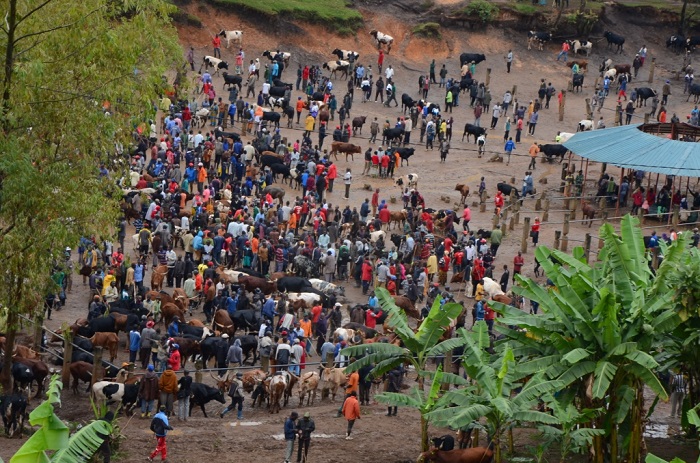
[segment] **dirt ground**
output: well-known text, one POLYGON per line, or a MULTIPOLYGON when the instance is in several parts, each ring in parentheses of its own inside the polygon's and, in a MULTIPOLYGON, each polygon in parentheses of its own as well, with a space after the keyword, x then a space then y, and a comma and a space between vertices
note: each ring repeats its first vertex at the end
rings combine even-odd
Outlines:
MULTIPOLYGON (((321 27, 299 24, 297 33, 269 32, 270 27, 203 5, 192 4, 185 9, 203 19, 206 29, 180 28, 182 47, 195 46, 197 63, 206 54, 212 54, 209 35, 223 29, 242 29, 246 59, 257 57, 265 49, 279 49, 293 53, 291 69, 282 76, 285 81, 294 83, 297 64, 316 64, 333 59, 329 52, 336 47, 360 51, 360 62, 376 67, 376 49, 368 31, 375 28, 395 36, 395 46, 384 62, 395 67, 398 94, 407 93, 416 98, 419 73, 427 74, 429 62, 435 57, 437 70, 444 62, 451 76, 458 75, 458 56, 462 51, 485 53, 488 60, 478 66, 476 78, 483 82, 488 67, 492 69, 490 86, 494 104, 500 100, 505 90, 517 85, 516 99, 526 104, 535 97, 541 77, 559 89, 566 87, 570 69, 555 59, 561 44, 551 43, 543 51, 527 50, 524 34, 492 28, 481 32, 444 30, 442 40, 413 39, 403 18, 380 10, 364 11, 367 25, 353 38, 334 37, 321 27), (516 56, 512 74, 506 74, 504 56, 511 48, 516 56)), ((567 95, 565 119, 559 123, 556 108, 541 111, 536 137, 524 136, 509 166, 477 158, 474 144, 461 143, 462 126, 474 119, 465 94, 452 114, 454 122, 452 148, 446 163, 440 165, 437 150, 428 151, 418 144, 410 166, 400 168, 397 174, 418 173, 420 190, 430 208, 452 208, 459 199, 453 185, 465 182, 477 191, 480 177, 484 175, 490 195, 495 195, 495 183, 513 179, 519 188, 529 161, 527 150, 532 141, 553 142, 556 131, 575 132, 576 123, 585 117, 584 99, 591 96, 598 63, 607 55, 617 63, 631 63, 635 51, 645 42, 651 57, 657 57, 656 78, 652 85, 647 84, 648 64, 640 70, 640 79, 632 81, 630 87, 648 85, 659 90, 664 80, 671 79, 670 70, 680 67, 681 58, 665 50, 664 41, 670 30, 637 30, 611 14, 617 31, 627 36, 626 53, 621 56, 609 54, 596 37, 583 93, 567 95), (441 202, 440 197, 449 196, 449 203, 441 202)), ((228 455, 242 462, 283 461, 285 443, 282 439, 283 420, 293 410, 299 410, 297 395, 280 414, 271 415, 265 410, 250 410, 247 398, 242 421, 217 418, 222 404, 209 403, 207 420, 197 409, 185 424, 173 419, 174 431, 169 434, 169 461, 178 463, 199 462, 203 455, 228 455)), ((392 463, 415 461, 420 445, 419 418, 417 412, 401 409, 398 417, 385 417, 386 408, 378 404, 362 408, 363 417, 355 426, 353 442, 344 440, 345 420, 334 416, 339 403, 317 402, 309 409, 317 426, 309 456, 310 462, 383 461, 392 463)), ((651 418, 647 450, 668 459, 678 455, 688 460, 697 457, 697 450, 677 438, 679 421, 669 419, 669 405, 660 402, 651 418)), ((555 230, 562 229, 563 205, 558 188, 562 165, 538 162, 533 173, 538 194, 545 188, 552 199, 549 220, 543 224, 539 243, 552 245, 555 230)), ((147 422, 136 417, 121 419, 122 432, 126 439, 114 461, 128 462, 143 461, 155 444, 147 422)), ((338 162, 340 173, 349 165, 355 174, 349 204, 356 208, 370 192, 364 190, 365 183, 381 190, 381 198, 400 197, 400 191, 391 181, 361 177, 363 162, 360 156, 347 164, 343 158, 338 162)), ((66 307, 45 324, 52 330, 85 315, 89 293, 77 277, 66 307)), ((497 270, 511 263, 523 237, 522 218, 541 215, 527 199, 520 213, 521 222, 505 238, 495 263, 497 270)), ((65 421, 84 422, 92 417, 86 394, 75 397, 67 388, 59 414, 65 421)), ((351 116, 396 120, 401 110, 374 103, 362 103, 357 91, 351 116)), ((681 82, 672 80, 669 116, 674 111, 683 119, 693 106, 683 100, 681 82)), ((473 207, 471 229, 491 229, 493 203, 489 200, 484 214, 473 207)), ((522 456, 538 441, 531 430, 519 430, 516 435, 516 452, 522 456)), ((487 150, 503 153, 503 118, 495 131, 489 131, 487 150)), ((572 222, 569 247, 582 244, 585 232, 595 234, 599 221, 593 229, 572 222)), ((23 441, 0 440, 0 456, 7 460, 23 441)), ((601 172, 598 164, 588 166, 588 193, 601 172)), ((348 283, 346 303, 362 302, 365 298, 348 283)), ((525 275, 531 277, 534 263, 531 243, 525 255, 525 275)), ((427 100, 443 103, 443 90, 433 86, 427 100)), ((293 140, 301 137, 301 128, 285 129, 283 123, 282 134, 293 140)), ((362 135, 351 140, 367 149, 369 122, 362 135)), ((341 192, 330 193, 329 202, 345 207, 341 192)), ((223 49, 223 58, 234 63, 234 49, 223 49)), ((613 126, 613 111, 601 112, 608 126, 613 126)), ((344 94, 345 82, 334 81, 340 97, 344 94)), ((481 126, 490 126, 490 115, 483 115, 481 126)), ((219 92, 223 79, 215 76, 215 87, 219 92)), ((117 365, 129 356, 122 350, 117 365)), ((456 298, 471 304, 462 292, 456 298)), ((571 161, 582 167, 581 159, 574 157, 571 161)), ((446 430, 432 430, 435 435, 445 434, 446 430)), ((607 98, 605 105, 610 108, 613 98, 607 98)), ((418 141, 415 130, 411 141, 418 141)))

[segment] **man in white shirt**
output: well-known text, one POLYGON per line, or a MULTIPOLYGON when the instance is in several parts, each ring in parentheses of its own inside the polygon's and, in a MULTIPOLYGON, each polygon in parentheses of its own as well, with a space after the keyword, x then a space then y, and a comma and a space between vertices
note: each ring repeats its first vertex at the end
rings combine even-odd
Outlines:
POLYGON ((385 76, 386 80, 388 80, 392 79, 394 75, 394 71, 391 65, 389 65, 385 71, 385 76))
POLYGON ((492 113, 492 117, 491 124, 490 128, 493 129, 495 128, 498 122, 498 120, 501 114, 502 109, 498 102, 493 106, 492 113))
POLYGON ((344 199, 349 199, 350 188, 352 183, 352 178, 351 169, 349 168, 348 167, 344 176, 345 192, 345 193, 344 199))
POLYGON ((202 143, 204 138, 200 131, 193 137, 194 143, 194 147, 195 149, 202 143))

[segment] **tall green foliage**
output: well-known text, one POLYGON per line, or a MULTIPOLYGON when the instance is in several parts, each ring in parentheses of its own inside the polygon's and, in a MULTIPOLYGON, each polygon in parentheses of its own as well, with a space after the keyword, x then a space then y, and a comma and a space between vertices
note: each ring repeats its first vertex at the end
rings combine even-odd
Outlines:
MULTIPOLYGON (((118 177, 124 160, 120 153, 128 148, 136 124, 144 119, 162 90, 164 73, 183 63, 182 53, 168 15, 174 8, 164 0, 94 1, 62 0, 6 0, 0 31, 0 47, 3 59, 0 71, 0 256, 0 306, 8 308, 6 352, 12 351, 20 314, 41 316, 42 300, 49 285, 52 262, 58 259, 66 246, 75 246, 81 235, 109 237, 114 227, 119 195, 114 179, 99 177, 99 167, 102 163, 118 177)), ((10 386, 9 361, 5 363, 0 379, 5 387, 10 386)))

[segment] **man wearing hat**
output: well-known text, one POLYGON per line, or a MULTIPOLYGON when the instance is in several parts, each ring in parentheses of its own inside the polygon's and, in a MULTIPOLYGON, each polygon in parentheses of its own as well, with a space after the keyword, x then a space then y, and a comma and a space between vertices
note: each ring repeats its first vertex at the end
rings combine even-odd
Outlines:
POLYGON ((167 408, 163 405, 161 405, 158 412, 154 417, 151 423, 150 428, 155 434, 157 440, 157 444, 156 448, 147 459, 149 462, 153 462, 156 455, 161 454, 161 461, 165 462, 167 457, 167 450, 166 439, 167 431, 173 429, 169 424, 168 418, 165 412, 167 408))
POLYGON ((290 415, 285 421, 284 426, 284 435, 287 446, 286 447, 285 458, 284 462, 289 463, 291 457, 293 453, 294 445, 295 437, 296 439, 295 423, 298 418, 298 413, 293 410, 290 415))
POLYGON ((235 379, 232 380, 231 385, 228 392, 228 396, 231 397, 231 404, 220 413, 220 417, 223 418, 225 414, 237 407, 238 412, 237 417, 239 420, 242 419, 243 395, 242 372, 237 372, 235 379))
POLYGON ((310 417, 310 413, 306 412, 303 418, 297 422, 296 427, 298 438, 299 439, 297 455, 297 463, 302 463, 302 451, 303 453, 303 461, 307 461, 308 450, 310 445, 310 440, 312 432, 315 431, 315 423, 310 417))
POLYGON ((141 331, 141 341, 139 355, 139 359, 141 363, 142 368, 146 369, 149 363, 149 359, 152 350, 153 344, 157 339, 157 334, 154 328, 154 321, 149 319, 146 323, 146 327, 141 331))
POLYGON ((178 381, 179 388, 177 393, 178 405, 178 420, 182 420, 187 421, 190 405, 190 401, 192 378, 189 374, 189 370, 185 369, 184 374, 178 381))

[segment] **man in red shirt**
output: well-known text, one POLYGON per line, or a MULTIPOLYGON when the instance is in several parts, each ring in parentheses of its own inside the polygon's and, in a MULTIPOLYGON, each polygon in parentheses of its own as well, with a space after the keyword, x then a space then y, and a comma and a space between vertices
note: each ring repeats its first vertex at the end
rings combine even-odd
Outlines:
POLYGON ((389 163, 391 159, 391 156, 386 154, 382 157, 381 161, 380 178, 386 178, 387 176, 388 169, 389 163))
POLYGON ((381 74, 383 66, 384 57, 384 53, 383 50, 381 50, 379 51, 378 60, 378 65, 379 73, 381 74))
POLYGON ((513 283, 515 283, 515 275, 521 273, 522 266, 524 265, 524 259, 520 251, 518 251, 518 254, 514 257, 513 266, 514 264, 513 283))
POLYGON ((219 58, 220 60, 221 56, 221 50, 220 52, 221 44, 221 40, 219 36, 215 35, 212 40, 212 44, 214 49, 214 57, 219 58))
POLYGON ((486 302, 484 305, 485 310, 485 314, 484 318, 488 327, 489 334, 493 332, 494 321, 496 317, 496 313, 490 307, 486 302))
POLYGON ((387 207, 385 207, 379 211, 379 219, 381 220, 382 224, 388 226, 390 222, 391 218, 391 214, 387 207))
POLYGON ((377 319, 381 317, 382 313, 381 309, 376 308, 370 308, 366 310, 366 317, 365 324, 368 328, 372 329, 376 329, 377 319))
POLYGON ((337 169, 336 165, 332 162, 329 163, 328 170, 327 178, 328 184, 328 192, 332 194, 334 181, 337 177, 337 169))
POLYGON ((311 312, 312 314, 312 333, 315 334, 316 332, 316 326, 322 312, 322 307, 319 303, 313 307, 311 312))
POLYGON ((372 266, 369 259, 365 258, 361 268, 362 291, 363 295, 366 295, 369 288, 370 283, 372 279, 372 266))
POLYGON ((371 200, 372 214, 373 218, 376 214, 376 212, 379 202, 379 193, 380 191, 378 187, 373 194, 371 200))

